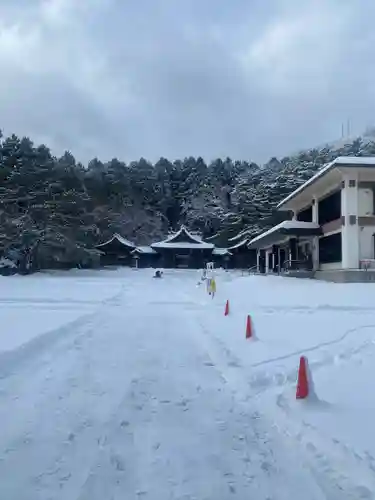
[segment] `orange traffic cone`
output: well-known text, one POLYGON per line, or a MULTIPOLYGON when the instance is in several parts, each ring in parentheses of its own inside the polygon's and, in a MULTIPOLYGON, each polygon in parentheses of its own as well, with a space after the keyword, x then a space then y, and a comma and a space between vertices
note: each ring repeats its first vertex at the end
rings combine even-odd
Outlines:
POLYGON ((246 331, 246 339, 251 338, 253 334, 252 329, 252 327, 250 315, 247 316, 246 331))
POLYGON ((308 374, 307 359, 303 356, 301 356, 300 359, 296 394, 296 399, 306 399, 309 394, 309 383, 308 374))
POLYGON ((226 301, 224 316, 225 314, 225 316, 229 315, 229 300, 226 301))

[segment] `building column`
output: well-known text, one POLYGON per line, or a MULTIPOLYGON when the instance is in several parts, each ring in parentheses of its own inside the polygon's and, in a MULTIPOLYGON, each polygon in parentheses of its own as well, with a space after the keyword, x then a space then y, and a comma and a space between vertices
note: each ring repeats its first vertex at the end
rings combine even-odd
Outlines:
POLYGON ((272 268, 273 272, 278 272, 279 258, 279 246, 277 245, 273 245, 272 248, 272 268))
POLYGON ((269 260, 270 262, 269 256, 271 252, 270 250, 266 250, 265 255, 265 261, 266 261, 265 263, 266 267, 265 272, 268 274, 270 271, 269 260))
MULTIPOLYGON (((312 238, 312 254, 313 268, 314 270, 318 270, 320 266, 319 257, 319 238, 320 237, 316 236, 312 238)), ((312 204, 312 222, 319 224, 319 208, 318 201, 316 197, 313 197, 312 204)))
POLYGON ((260 250, 259 251, 259 261, 260 271, 261 273, 265 273, 265 265, 266 267, 265 258, 265 251, 266 250, 262 249, 260 250))
POLYGON ((257 265, 256 263, 257 267, 257 272, 260 272, 260 251, 261 250, 257 249, 256 253, 257 265))
POLYGON ((293 261, 297 259, 297 239, 295 238, 290 238, 289 243, 289 258, 292 262, 293 261))
POLYGON ((354 173, 344 175, 342 183, 341 198, 342 232, 342 269, 359 269, 359 237, 358 214, 358 174, 354 173))

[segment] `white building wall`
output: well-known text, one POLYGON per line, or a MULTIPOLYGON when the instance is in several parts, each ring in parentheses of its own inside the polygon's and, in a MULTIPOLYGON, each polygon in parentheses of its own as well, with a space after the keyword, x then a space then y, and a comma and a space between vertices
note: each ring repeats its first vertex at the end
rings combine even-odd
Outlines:
MULTIPOLYGON (((359 252, 360 260, 375 259, 374 244, 375 225, 367 225, 365 226, 359 227, 359 252)), ((366 188, 362 188, 358 190, 358 215, 361 217, 370 217, 374 215, 374 193, 372 189, 366 188)))
MULTIPOLYGON (((358 217, 374 217, 374 190, 369 187, 358 188, 358 181, 375 183, 375 169, 353 168, 348 169, 338 169, 339 174, 334 177, 333 174, 327 179, 315 186, 315 190, 311 190, 311 200, 315 197, 316 203, 312 204, 313 222, 318 222, 318 201, 339 186, 340 178, 345 181, 345 186, 341 192, 341 215, 345 217, 345 223, 340 230, 342 234, 342 262, 323 264, 319 265, 319 237, 314 238, 312 246, 314 267, 322 269, 358 269, 362 260, 375 259, 374 239, 375 225, 368 226, 370 219, 366 220, 366 225, 359 226, 358 217), (350 224, 350 215, 355 216, 355 223, 350 224), (355 181, 355 185, 349 186, 349 180, 355 181)), ((307 206, 309 197, 305 195, 296 200, 293 208, 295 214, 307 206)), ((331 233, 326 233, 325 237, 338 231, 336 230, 331 233)))
POLYGON ((359 189, 358 192, 358 216, 363 217, 361 216, 366 216, 373 215, 373 193, 372 189, 359 189))
POLYGON ((360 256, 359 253, 359 238, 358 215, 358 208, 359 204, 358 199, 358 175, 355 171, 351 173, 343 175, 343 179, 345 184, 341 191, 341 213, 345 218, 345 223, 342 228, 342 269, 358 269, 360 256), (351 224, 350 216, 355 216, 355 222, 351 224), (350 187, 350 181, 355 181, 355 186, 350 187))
POLYGON ((335 262, 331 263, 328 263, 320 264, 319 270, 333 270, 342 269, 342 263, 340 262, 335 262))
MULTIPOLYGON (((314 270, 320 269, 319 268, 319 237, 317 236, 312 239, 312 252, 313 266, 314 270)), ((317 223, 319 223, 319 212, 318 199, 315 195, 313 199, 315 201, 314 202, 312 206, 312 222, 317 223)))

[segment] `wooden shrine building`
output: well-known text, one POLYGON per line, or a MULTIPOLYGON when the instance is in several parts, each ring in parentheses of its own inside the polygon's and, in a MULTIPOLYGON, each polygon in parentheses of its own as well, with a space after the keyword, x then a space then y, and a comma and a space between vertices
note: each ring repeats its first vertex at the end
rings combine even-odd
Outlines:
POLYGON ((102 265, 126 265, 131 266, 133 257, 132 252, 136 249, 136 245, 130 241, 116 233, 108 240, 96 246, 96 249, 100 251, 101 255, 100 260, 102 265))
POLYGON ((156 243, 151 244, 151 248, 160 254, 160 266, 166 268, 195 268, 197 269, 205 267, 207 262, 211 262, 213 259, 214 244, 205 242, 201 238, 201 237, 190 232, 182 225, 181 229, 164 240, 156 243))
POLYGON ((137 268, 146 267, 177 268, 191 268, 200 269, 205 267, 208 262, 213 262, 216 267, 230 267, 231 251, 225 248, 217 248, 214 244, 205 242, 200 236, 189 231, 183 225, 179 231, 168 236, 165 240, 153 243, 149 246, 139 246, 116 233, 112 238, 96 247, 101 252, 101 265, 119 265, 132 266, 137 268))
POLYGON ((155 267, 159 267, 160 259, 160 254, 153 249, 149 246, 137 246, 131 253, 133 260, 133 266, 137 268, 155 267))

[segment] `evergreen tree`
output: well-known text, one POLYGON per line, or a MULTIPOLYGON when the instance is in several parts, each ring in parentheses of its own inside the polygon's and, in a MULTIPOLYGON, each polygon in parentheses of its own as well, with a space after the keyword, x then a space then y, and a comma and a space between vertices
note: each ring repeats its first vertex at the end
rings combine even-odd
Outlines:
POLYGON ((165 236, 167 232, 184 224, 219 245, 226 246, 238 242, 240 238, 250 238, 290 215, 277 212, 276 207, 280 200, 303 183, 326 163, 341 155, 360 156, 375 155, 375 133, 370 129, 363 137, 322 148, 315 148, 279 159, 272 157, 263 167, 248 161, 239 161, 228 158, 215 160, 208 164, 200 157, 171 161, 161 157, 154 165, 143 158, 128 165, 116 158, 104 163, 95 157, 86 167, 76 161, 71 153, 67 152, 59 158, 54 157, 46 145, 35 146, 27 137, 21 139, 14 135, 4 138, 0 131, 0 257, 12 260, 21 272, 29 272, 34 269, 53 267, 90 266, 97 262, 99 253, 94 250, 95 245, 117 232, 139 244, 148 244, 165 236))

